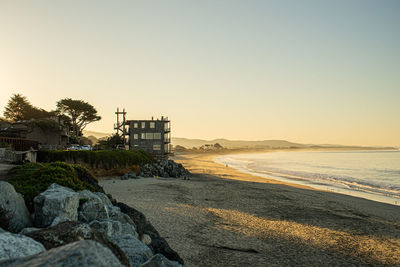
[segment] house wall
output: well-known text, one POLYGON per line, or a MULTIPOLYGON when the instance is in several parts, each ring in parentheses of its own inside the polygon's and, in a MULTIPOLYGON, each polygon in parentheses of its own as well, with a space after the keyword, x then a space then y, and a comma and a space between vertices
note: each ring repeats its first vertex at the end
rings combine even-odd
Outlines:
POLYGON ((169 149, 165 149, 165 145, 169 146, 170 141, 166 142, 165 137, 166 132, 165 129, 165 124, 171 122, 164 120, 137 120, 133 121, 128 121, 129 129, 129 146, 130 150, 142 149, 154 155, 158 156, 162 156, 170 152, 169 149), (143 134, 150 134, 158 133, 160 135, 160 139, 143 139, 143 134), (154 124, 154 128, 149 127, 152 122, 154 124), (142 128, 142 123, 145 123, 145 128, 142 128), (137 128, 134 127, 137 122, 137 128), (135 139, 135 135, 137 135, 137 139, 135 139), (155 148, 159 147, 159 150, 155 149, 155 148))

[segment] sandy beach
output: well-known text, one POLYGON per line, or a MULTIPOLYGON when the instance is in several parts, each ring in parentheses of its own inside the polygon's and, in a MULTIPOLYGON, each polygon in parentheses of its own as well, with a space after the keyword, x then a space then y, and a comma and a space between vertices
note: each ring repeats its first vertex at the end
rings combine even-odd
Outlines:
POLYGON ((151 222, 185 261, 186 266, 363 266, 367 265, 384 266, 400 266, 400 207, 345 195, 316 190, 306 187, 267 179, 239 172, 233 169, 213 162, 214 154, 188 154, 175 156, 174 160, 181 163, 193 173, 193 177, 189 180, 165 178, 150 178, 123 180, 118 178, 101 180, 101 185, 118 200, 134 207, 143 212, 151 222))

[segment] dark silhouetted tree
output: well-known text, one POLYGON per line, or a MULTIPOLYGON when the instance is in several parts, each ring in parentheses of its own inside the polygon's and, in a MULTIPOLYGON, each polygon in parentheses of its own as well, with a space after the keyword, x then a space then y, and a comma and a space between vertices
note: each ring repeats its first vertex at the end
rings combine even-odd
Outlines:
POLYGON ((48 112, 42 109, 35 107, 28 101, 26 97, 19 94, 14 94, 10 99, 4 111, 4 117, 12 121, 17 121, 33 119, 39 119, 49 117, 55 113, 48 112))
POLYGON ((70 98, 65 98, 57 102, 57 112, 59 115, 63 115, 69 118, 71 123, 72 133, 73 135, 78 136, 82 135, 82 132, 86 126, 90 123, 100 120, 102 118, 97 114, 97 110, 90 104, 82 100, 74 100, 70 98))

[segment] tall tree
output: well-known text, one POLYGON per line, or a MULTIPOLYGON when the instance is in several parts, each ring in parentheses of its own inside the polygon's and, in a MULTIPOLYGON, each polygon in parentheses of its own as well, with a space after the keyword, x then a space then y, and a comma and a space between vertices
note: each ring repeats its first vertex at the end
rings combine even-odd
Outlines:
POLYGON ((72 131, 73 135, 80 136, 85 127, 90 123, 100 120, 102 118, 97 114, 97 110, 90 104, 82 100, 74 100, 70 98, 65 98, 57 102, 57 111, 59 115, 65 115, 71 119, 72 131))
POLYGON ((26 97, 19 94, 14 94, 10 99, 4 111, 4 117, 12 121, 16 121, 34 119, 39 119, 48 117, 54 114, 52 113, 40 108, 35 107, 28 101, 26 97))

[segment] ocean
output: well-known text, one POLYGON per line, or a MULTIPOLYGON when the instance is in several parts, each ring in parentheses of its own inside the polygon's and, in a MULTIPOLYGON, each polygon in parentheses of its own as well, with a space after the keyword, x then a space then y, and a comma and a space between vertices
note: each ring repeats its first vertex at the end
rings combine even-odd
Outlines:
POLYGON ((267 178, 305 185, 318 189, 327 190, 339 193, 351 195, 395 205, 400 205, 400 150, 380 151, 366 151, 297 151, 223 155, 216 158, 215 162, 235 168, 240 171, 267 178))

